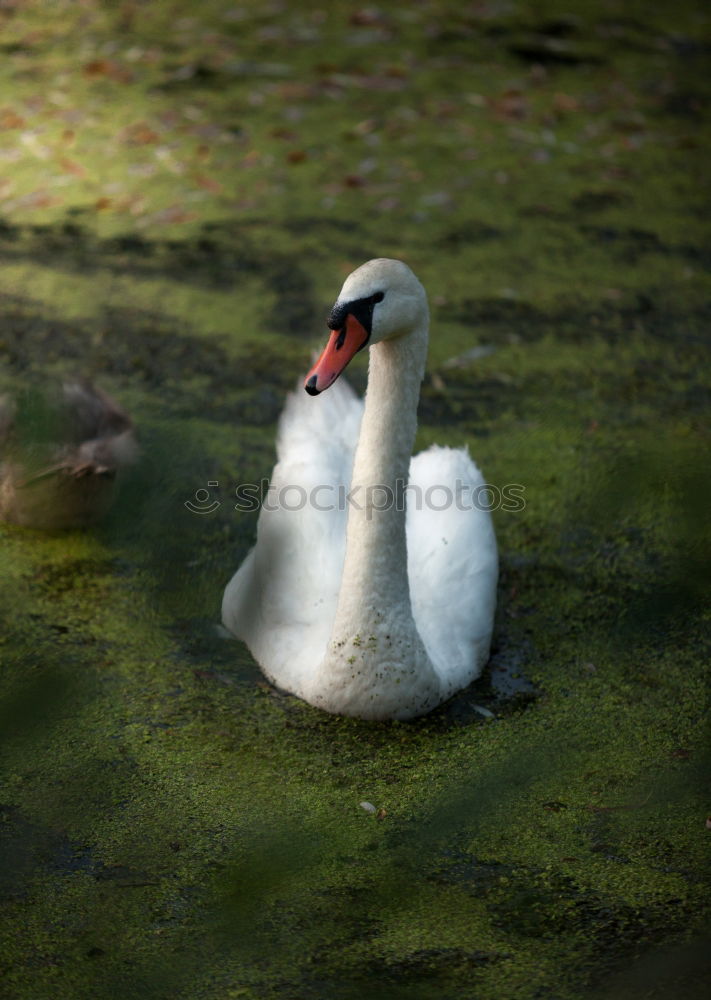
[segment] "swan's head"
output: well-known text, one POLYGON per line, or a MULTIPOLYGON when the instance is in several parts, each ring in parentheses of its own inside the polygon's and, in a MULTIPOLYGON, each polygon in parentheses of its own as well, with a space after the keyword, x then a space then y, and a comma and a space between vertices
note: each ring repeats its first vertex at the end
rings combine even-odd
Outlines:
POLYGON ((309 394, 316 395, 332 385, 358 351, 381 341, 406 335, 427 321, 428 310, 426 294, 422 285, 408 266, 398 260, 379 258, 367 262, 352 272, 346 280, 328 319, 330 337, 326 347, 306 378, 304 387, 309 394))

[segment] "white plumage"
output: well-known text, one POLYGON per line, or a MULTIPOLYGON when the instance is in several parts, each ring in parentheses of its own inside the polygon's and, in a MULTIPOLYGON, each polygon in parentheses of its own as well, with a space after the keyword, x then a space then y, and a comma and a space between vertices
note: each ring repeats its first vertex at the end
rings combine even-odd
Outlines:
POLYGON ((364 264, 347 279, 333 312, 332 340, 306 382, 312 396, 299 391, 288 396, 278 429, 277 456, 268 499, 260 514, 256 544, 224 591, 223 620, 228 629, 246 642, 264 672, 276 685, 328 711, 371 719, 408 718, 425 713, 479 676, 488 655, 495 604, 497 569, 496 543, 489 513, 477 507, 477 488, 484 480, 466 451, 435 446, 409 460, 416 429, 416 407, 426 358, 428 314, 425 290, 402 262, 380 259, 364 264), (343 380, 331 384, 366 337, 371 352, 365 407, 343 380), (407 483, 407 512, 401 501, 407 483))

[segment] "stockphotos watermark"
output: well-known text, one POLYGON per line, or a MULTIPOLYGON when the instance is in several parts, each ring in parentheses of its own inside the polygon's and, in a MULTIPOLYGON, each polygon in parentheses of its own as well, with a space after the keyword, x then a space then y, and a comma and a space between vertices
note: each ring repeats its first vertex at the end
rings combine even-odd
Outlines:
MULTIPOLYGON (((307 489, 299 484, 286 484, 278 488, 270 487, 269 479, 262 479, 260 483, 239 484, 236 488, 234 510, 245 513, 255 512, 259 510, 297 512, 309 508, 321 512, 343 511, 352 508, 365 512, 369 519, 374 513, 394 509, 403 511, 407 508, 418 510, 445 511, 453 508, 462 511, 503 511, 517 514, 525 509, 525 487, 520 484, 507 484, 501 487, 490 484, 473 485, 456 480, 453 486, 442 484, 433 484, 423 489, 419 485, 396 480, 394 486, 382 484, 348 487, 344 485, 320 484, 307 489)), ((196 491, 193 500, 185 501, 185 508, 196 514, 212 514, 222 506, 222 502, 214 497, 210 490, 221 487, 218 481, 208 481, 209 489, 201 488, 196 491)))

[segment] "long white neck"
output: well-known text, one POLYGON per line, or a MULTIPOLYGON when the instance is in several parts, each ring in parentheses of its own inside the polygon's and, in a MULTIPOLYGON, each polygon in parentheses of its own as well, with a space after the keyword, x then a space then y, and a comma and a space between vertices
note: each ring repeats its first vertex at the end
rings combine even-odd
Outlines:
POLYGON ((373 345, 370 349, 368 384, 363 418, 353 468, 345 560, 333 635, 352 634, 353 630, 367 632, 383 609, 394 609, 412 619, 409 595, 404 501, 410 462, 417 426, 417 405, 427 352, 427 320, 425 316, 421 326, 409 334, 373 345))
POLYGON ((313 688, 305 697, 330 711, 368 719, 411 718, 430 710, 441 700, 441 684, 413 620, 409 589, 404 494, 417 425, 416 411, 426 358, 428 325, 425 306, 420 324, 411 333, 375 344, 370 349, 369 375, 363 419, 354 461, 347 526, 346 551, 335 620, 327 650, 312 679, 313 688))

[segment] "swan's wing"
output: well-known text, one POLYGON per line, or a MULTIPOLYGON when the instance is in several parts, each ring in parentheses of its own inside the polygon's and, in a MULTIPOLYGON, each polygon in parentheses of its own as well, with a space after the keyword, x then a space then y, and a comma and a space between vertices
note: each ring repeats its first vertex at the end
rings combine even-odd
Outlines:
POLYGON ((227 628, 245 641, 265 672, 277 685, 298 694, 309 672, 317 667, 324 654, 334 619, 345 551, 346 511, 345 495, 350 482, 363 405, 342 378, 324 393, 312 398, 300 388, 288 396, 280 421, 277 439, 278 460, 271 477, 269 494, 259 516, 256 545, 228 585, 223 600, 223 620, 227 628))
POLYGON ((301 385, 288 395, 280 418, 277 436, 277 456, 279 462, 287 462, 294 458, 302 458, 308 455, 313 462, 326 461, 330 469, 338 470, 340 454, 349 481, 355 447, 357 442, 363 410, 363 400, 356 395, 344 377, 335 382, 328 390, 315 397, 307 394, 301 385))
POLYGON ((413 614, 419 632, 448 696, 478 677, 488 657, 495 605, 498 562, 495 537, 490 514, 480 506, 485 497, 476 490, 484 484, 483 476, 466 451, 434 446, 412 459, 407 504, 407 532, 408 568, 413 614))

